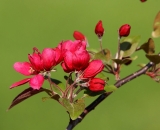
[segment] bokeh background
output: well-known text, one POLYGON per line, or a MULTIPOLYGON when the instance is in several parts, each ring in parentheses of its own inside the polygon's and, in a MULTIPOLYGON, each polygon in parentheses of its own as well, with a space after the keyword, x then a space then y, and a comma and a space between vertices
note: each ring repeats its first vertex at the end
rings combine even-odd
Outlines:
MULTIPOLYGON (((60 41, 64 40, 73 39, 72 34, 74 30, 80 30, 88 39, 91 48, 99 48, 98 40, 94 32, 95 24, 102 19, 105 30, 105 33, 103 39, 103 47, 109 48, 114 56, 117 48, 117 29, 123 24, 127 23, 132 26, 130 35, 141 35, 141 39, 140 44, 145 43, 151 35, 153 21, 155 16, 160 10, 160 0, 147 0, 147 2, 142 3, 138 0, 67 0, 0 0, 0 70, 1 74, 0 79, 1 80, 0 85, 0 130, 51 130, 64 130, 68 124, 69 118, 64 108, 63 108, 56 102, 52 100, 49 100, 42 102, 41 98, 47 95, 44 93, 37 95, 23 102, 7 112, 6 111, 14 97, 23 90, 28 87, 28 84, 11 90, 8 88, 11 84, 24 78, 21 74, 14 72, 12 65, 17 61, 28 61, 27 57, 28 53, 32 53, 32 47, 36 47, 41 50, 46 47, 55 47, 60 41)), ((79 125, 75 127, 75 130, 98 130, 160 130, 160 84, 156 83, 146 76, 142 76, 128 83, 119 89, 103 102, 82 121, 79 125)), ((142 50, 141 52, 137 52, 133 55, 138 55, 138 59, 129 67, 124 66, 121 72, 121 77, 124 77, 140 68, 136 64, 149 62, 144 55, 145 54, 142 50)), ((59 67, 57 72, 52 74, 52 78, 63 79, 63 72, 60 67, 59 67)), ((160 38, 154 39, 158 53, 160 50, 160 38)), ((114 76, 105 75, 110 77, 109 84, 114 84, 114 76)), ((90 98, 86 100, 87 105, 94 99, 90 98)), ((46 82, 43 87, 49 87, 46 82)))

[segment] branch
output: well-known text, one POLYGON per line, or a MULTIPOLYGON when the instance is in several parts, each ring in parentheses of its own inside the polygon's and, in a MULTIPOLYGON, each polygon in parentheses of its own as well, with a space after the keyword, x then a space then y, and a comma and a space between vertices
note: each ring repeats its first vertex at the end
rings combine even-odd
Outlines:
MULTIPOLYGON (((72 130, 75 126, 81 122, 88 113, 94 109, 95 109, 95 107, 105 99, 111 94, 114 92, 107 92, 102 94, 99 97, 93 101, 89 106, 87 106, 83 112, 77 119, 73 120, 70 119, 70 121, 66 129, 67 130, 72 130)), ((145 73, 148 69, 154 65, 152 62, 149 62, 146 66, 132 74, 116 82, 114 85, 118 88, 130 81, 143 74, 145 74, 145 73)))

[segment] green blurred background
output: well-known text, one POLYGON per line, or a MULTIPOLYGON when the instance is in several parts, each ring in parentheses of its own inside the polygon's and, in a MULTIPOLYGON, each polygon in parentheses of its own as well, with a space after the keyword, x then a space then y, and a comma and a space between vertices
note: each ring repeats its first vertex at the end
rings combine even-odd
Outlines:
MULTIPOLYGON (((20 74, 15 72, 12 66, 16 61, 27 61, 27 54, 32 52, 32 47, 36 47, 41 50, 46 47, 55 47, 61 40, 73 39, 72 34, 74 30, 79 30, 87 37, 91 47, 95 48, 99 48, 98 40, 94 32, 95 24, 102 19, 105 30, 105 33, 103 39, 103 47, 109 48, 114 56, 117 48, 117 30, 122 24, 129 23, 132 27, 130 35, 141 35, 141 44, 148 40, 151 35, 153 21, 155 16, 160 9, 160 0, 149 0, 146 2, 142 3, 138 0, 78 0, 0 0, 0 44, 1 78, 0 103, 0 130, 51 130, 64 130, 68 124, 69 118, 64 108, 63 108, 56 102, 52 100, 49 100, 42 102, 41 98, 47 95, 44 93, 37 95, 23 102, 7 112, 6 111, 12 100, 16 95, 28 87, 28 84, 9 91, 9 86, 13 83, 25 77, 20 74)), ((148 76, 142 76, 128 83, 114 93, 102 103, 83 120, 79 125, 75 127, 75 130, 126 130, 160 130, 160 84, 155 83, 148 76)), ((143 52, 138 52, 135 54, 139 56, 137 60, 129 67, 123 67, 121 77, 123 77, 139 69, 137 65, 139 63, 147 63, 148 61, 145 57, 143 52)), ((57 72, 52 74, 52 78, 62 79, 63 72, 59 67, 57 72)), ((154 40, 157 48, 156 52, 160 51, 160 37, 154 40)), ((109 84, 114 84, 114 77, 111 75, 109 84)), ((87 105, 93 99, 86 99, 87 105)), ((47 82, 43 86, 48 87, 47 82)))

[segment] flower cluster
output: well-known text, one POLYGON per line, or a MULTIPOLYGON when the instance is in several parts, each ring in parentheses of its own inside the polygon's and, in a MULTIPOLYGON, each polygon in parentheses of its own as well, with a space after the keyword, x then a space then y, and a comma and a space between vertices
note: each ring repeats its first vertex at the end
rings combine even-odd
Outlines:
POLYGON ((54 67, 60 63, 63 69, 66 73, 75 72, 75 73, 80 76, 75 78, 80 79, 82 79, 79 81, 85 80, 87 84, 86 84, 89 89, 94 91, 98 91, 103 89, 105 85, 105 82, 100 79, 96 80, 96 85, 94 78, 98 73, 102 71, 104 66, 101 60, 90 61, 90 56, 87 50, 86 51, 86 46, 87 42, 85 40, 85 36, 84 38, 83 36, 81 40, 81 36, 77 38, 76 35, 81 33, 74 32, 76 37, 78 40, 73 41, 69 40, 61 42, 57 47, 53 48, 45 48, 41 53, 37 48, 33 48, 33 54, 28 54, 28 56, 29 62, 16 62, 13 67, 18 72, 26 76, 32 76, 30 77, 22 80, 15 83, 10 86, 10 88, 12 88, 25 84, 29 82, 31 88, 39 90, 42 86, 46 76, 50 77, 51 73, 51 71, 55 71, 54 67))

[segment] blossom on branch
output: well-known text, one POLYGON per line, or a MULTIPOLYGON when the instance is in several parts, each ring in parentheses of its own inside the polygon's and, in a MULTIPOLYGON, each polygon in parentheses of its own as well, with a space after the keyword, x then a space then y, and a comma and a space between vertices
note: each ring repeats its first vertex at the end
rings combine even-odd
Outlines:
POLYGON ((33 48, 33 54, 28 54, 28 58, 30 62, 16 62, 13 67, 18 72, 26 76, 32 76, 32 77, 25 79, 22 80, 15 83, 10 86, 10 88, 12 88, 25 84, 29 82, 30 87, 31 87, 38 90, 42 87, 44 81, 44 77, 45 73, 49 73, 57 63, 58 62, 60 62, 62 60, 61 55, 61 53, 59 49, 45 48, 42 52, 42 54, 39 52, 37 48, 33 48))
POLYGON ((88 88, 92 91, 100 91, 104 90, 105 85, 105 81, 99 78, 94 78, 89 81, 89 85, 88 88))
POLYGON ((61 65, 62 65, 62 67, 65 72, 78 71, 79 71, 87 67, 89 63, 90 57, 90 56, 86 49, 86 42, 84 41, 77 40, 75 41, 67 41, 62 43, 61 46, 64 60, 61 65))
POLYGON ((81 78, 93 78, 94 77, 104 69, 104 65, 102 61, 100 60, 92 60, 89 64, 87 68, 84 70, 82 75, 81 78))
POLYGON ((78 31, 74 31, 73 36, 76 40, 86 41, 85 40, 86 38, 85 37, 82 33, 78 31))
POLYGON ((95 30, 96 35, 100 38, 102 37, 104 33, 104 30, 101 19, 96 25, 95 30))
POLYGON ((130 33, 131 26, 129 24, 126 24, 122 25, 119 29, 119 36, 122 37, 127 37, 130 33))

